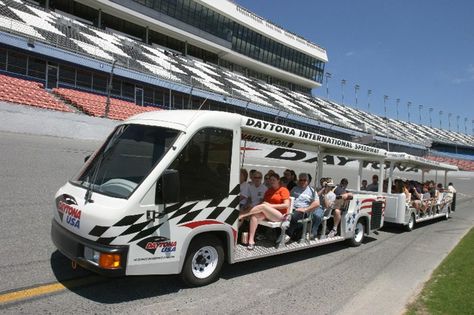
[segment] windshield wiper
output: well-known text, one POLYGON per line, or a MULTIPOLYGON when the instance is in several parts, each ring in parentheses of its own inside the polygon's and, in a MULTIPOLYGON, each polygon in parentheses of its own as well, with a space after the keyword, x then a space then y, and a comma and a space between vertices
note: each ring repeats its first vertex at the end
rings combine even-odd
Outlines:
MULTIPOLYGON (((98 158, 96 165, 95 165, 91 180, 88 186, 84 197, 86 205, 89 202, 95 202, 91 198, 93 190, 92 188, 94 184, 95 185, 101 164, 109 152, 111 152, 111 148, 116 144, 120 136, 125 132, 129 125, 121 125, 116 131, 101 154, 98 158)), ((89 179, 89 174, 86 178, 89 179)))

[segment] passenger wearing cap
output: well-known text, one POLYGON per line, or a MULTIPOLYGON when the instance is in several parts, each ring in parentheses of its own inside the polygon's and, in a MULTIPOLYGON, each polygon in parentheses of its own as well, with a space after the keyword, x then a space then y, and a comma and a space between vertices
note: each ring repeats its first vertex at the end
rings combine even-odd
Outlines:
POLYGON ((336 196, 336 200, 333 204, 334 212, 333 210, 334 222, 334 226, 328 235, 328 237, 333 237, 337 235, 337 228, 340 222, 342 209, 344 207, 344 203, 348 200, 350 200, 353 198, 353 194, 347 191, 348 182, 347 178, 343 178, 338 186, 333 191, 336 196))
POLYGON ((333 209, 334 224, 334 228, 329 233, 328 237, 334 237, 337 233, 337 228, 340 222, 341 218, 341 210, 339 209, 334 209, 336 199, 336 195, 334 191, 335 189, 335 185, 332 179, 328 178, 327 178, 325 183, 324 188, 322 195, 324 196, 324 208, 327 209, 333 209))

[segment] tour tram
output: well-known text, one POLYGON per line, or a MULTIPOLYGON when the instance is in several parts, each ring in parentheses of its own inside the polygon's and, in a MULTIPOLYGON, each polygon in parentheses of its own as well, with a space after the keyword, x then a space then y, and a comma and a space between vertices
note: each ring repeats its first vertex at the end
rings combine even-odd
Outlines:
POLYGON ((457 171, 458 167, 453 165, 442 163, 411 155, 406 153, 388 152, 386 161, 390 163, 388 178, 387 193, 383 193, 387 201, 384 221, 391 223, 402 225, 407 231, 411 231, 417 223, 443 217, 448 218, 450 217, 453 195, 446 190, 439 192, 438 197, 421 198, 420 203, 420 207, 425 207, 425 214, 421 210, 415 208, 410 200, 406 200, 405 193, 392 193, 392 185, 394 177, 394 171, 396 166, 415 168, 421 170, 421 183, 425 183, 425 176, 428 172, 433 171, 437 172, 439 171, 444 172, 444 186, 446 189, 448 183, 447 178, 449 171, 457 171))
MULTIPOLYGON (((358 246, 367 234, 382 227, 385 196, 381 193, 355 193, 344 211, 340 226, 339 236, 282 244, 258 244, 251 252, 238 243, 239 190, 239 174, 246 155, 241 147, 253 143, 286 145, 288 154, 276 159, 268 158, 266 162, 281 165, 292 159, 291 150, 302 150, 315 153, 319 162, 314 164, 315 182, 319 182, 323 172, 323 157, 328 154, 346 155, 360 161, 377 161, 382 165, 387 156, 385 150, 235 114, 221 112, 176 110, 144 113, 132 117, 116 127, 104 143, 86 162, 78 174, 57 191, 51 234, 55 246, 75 264, 101 274, 114 275, 181 274, 184 281, 191 286, 205 285, 217 279, 223 262, 234 263, 347 240, 358 246)), ((282 227, 282 223, 268 222, 269 227, 282 227)), ((381 167, 378 175, 383 178, 385 168, 381 167)), ((325 213, 325 221, 330 221, 331 213, 325 213)))

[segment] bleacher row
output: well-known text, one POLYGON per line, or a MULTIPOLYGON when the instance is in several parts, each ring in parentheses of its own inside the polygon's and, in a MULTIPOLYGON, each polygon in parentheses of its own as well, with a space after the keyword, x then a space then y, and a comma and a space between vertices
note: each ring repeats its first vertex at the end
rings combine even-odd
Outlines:
POLYGON ((431 140, 442 141, 448 143, 456 142, 474 146, 474 136, 391 119, 386 120, 382 117, 356 109, 273 85, 232 72, 217 66, 169 52, 158 47, 151 46, 124 36, 90 26, 53 12, 48 12, 39 7, 21 0, 0 0, 0 30, 8 31, 96 58, 110 62, 117 60, 119 66, 126 66, 142 72, 210 91, 216 93, 251 101, 257 104, 335 125, 355 130, 424 145, 431 140))
MULTIPOLYGON (((89 115, 97 117, 103 116, 105 112, 106 102, 106 97, 90 93, 64 88, 55 88, 52 92, 63 100, 89 115)), ((123 120, 129 117, 142 112, 158 110, 156 107, 140 106, 134 104, 126 101, 114 98, 110 98, 110 104, 108 116, 110 119, 123 120)))
MULTIPOLYGON (((63 88, 59 88, 53 89, 52 93, 62 100, 62 102, 57 99, 51 94, 45 90, 43 84, 36 82, 17 78, 0 74, 0 101, 15 103, 37 107, 45 109, 67 112, 75 111, 64 103, 66 103, 91 116, 100 117, 104 115, 106 104, 106 97, 86 92, 63 88)), ((138 106, 133 103, 111 97, 108 117, 112 119, 123 120, 131 116, 142 112, 149 111, 158 110, 158 107, 138 106)))
POLYGON ((430 155, 424 157, 426 157, 426 158, 434 161, 446 163, 458 166, 459 170, 470 171, 474 171, 474 161, 450 157, 445 157, 430 155))
POLYGON ((31 81, 23 80, 0 74, 0 100, 14 103, 18 103, 42 108, 67 112, 72 112, 71 109, 51 96, 44 88, 43 84, 31 81))

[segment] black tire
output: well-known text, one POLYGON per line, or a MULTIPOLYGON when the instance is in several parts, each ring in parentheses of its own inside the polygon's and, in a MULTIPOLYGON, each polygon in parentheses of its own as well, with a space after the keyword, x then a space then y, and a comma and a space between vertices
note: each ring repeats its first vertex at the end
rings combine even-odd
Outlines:
POLYGON ((217 237, 210 235, 198 237, 192 241, 188 249, 184 265, 181 273, 181 277, 185 284, 191 287, 203 286, 211 283, 217 280, 224 261, 224 251, 222 243, 217 237))
POLYGON ((409 232, 412 231, 415 225, 415 215, 416 214, 412 213, 411 212, 410 219, 407 225, 404 226, 405 230, 409 232))
POLYGON ((350 245, 354 247, 357 247, 361 245, 364 239, 366 225, 366 221, 364 220, 358 220, 355 226, 354 234, 353 237, 347 240, 350 245))
POLYGON ((448 206, 447 210, 445 218, 444 216, 445 220, 449 220, 449 219, 451 212, 451 208, 449 207, 448 206))

